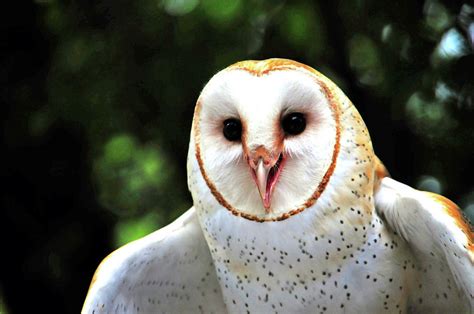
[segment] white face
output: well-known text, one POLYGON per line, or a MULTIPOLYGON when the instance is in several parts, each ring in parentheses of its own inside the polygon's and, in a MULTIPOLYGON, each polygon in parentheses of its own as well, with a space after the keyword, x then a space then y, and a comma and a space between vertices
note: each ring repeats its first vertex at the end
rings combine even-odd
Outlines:
POLYGON ((335 151, 337 136, 337 110, 328 100, 328 90, 323 87, 317 77, 306 70, 290 69, 270 71, 260 76, 244 69, 231 69, 222 71, 215 75, 205 87, 198 101, 194 121, 194 138, 196 154, 202 175, 214 196, 222 205, 232 212, 245 218, 256 220, 274 220, 283 219, 312 205, 327 183, 329 170, 336 156, 335 151))

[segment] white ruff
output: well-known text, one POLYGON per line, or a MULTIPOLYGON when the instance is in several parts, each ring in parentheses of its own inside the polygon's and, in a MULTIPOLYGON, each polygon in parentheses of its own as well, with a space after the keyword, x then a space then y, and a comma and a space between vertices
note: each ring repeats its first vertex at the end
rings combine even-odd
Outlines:
POLYGON ((331 163, 336 139, 336 125, 333 112, 321 88, 317 85, 315 78, 304 72, 275 72, 260 78, 243 71, 223 71, 216 75, 205 87, 199 99, 200 111, 194 122, 199 125, 199 139, 200 153, 206 173, 222 197, 238 211, 260 218, 276 218, 289 211, 302 206, 311 196, 317 188, 331 163), (281 130, 280 121, 289 112, 300 112, 305 114, 307 124, 303 133, 293 137, 286 136, 282 145, 283 153, 287 158, 272 197, 271 213, 266 213, 259 194, 251 175, 249 166, 244 157, 246 148, 249 152, 261 146, 278 155, 281 141, 279 134, 281 130), (230 142, 222 135, 223 120, 234 118, 241 120, 244 127, 242 141, 230 142))

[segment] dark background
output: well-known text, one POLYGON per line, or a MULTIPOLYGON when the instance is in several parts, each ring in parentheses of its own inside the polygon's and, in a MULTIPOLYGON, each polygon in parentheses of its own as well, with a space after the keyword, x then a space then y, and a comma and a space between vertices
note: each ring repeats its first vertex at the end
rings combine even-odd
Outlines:
POLYGON ((354 1, 132 0, 61 1, 57 0, 13 1, 1 11, 0 91, 3 148, 1 233, 0 312, 17 313, 49 312, 79 313, 94 271, 101 259, 118 246, 152 231, 168 223, 191 205, 186 183, 186 154, 195 100, 206 81, 219 70, 239 60, 278 57, 291 58, 315 67, 335 81, 356 105, 368 125, 376 153, 384 162, 394 178, 418 188, 442 193, 460 205, 469 216, 474 217, 473 157, 474 139, 474 5, 465 1, 437 0, 415 1, 362 0, 354 1))

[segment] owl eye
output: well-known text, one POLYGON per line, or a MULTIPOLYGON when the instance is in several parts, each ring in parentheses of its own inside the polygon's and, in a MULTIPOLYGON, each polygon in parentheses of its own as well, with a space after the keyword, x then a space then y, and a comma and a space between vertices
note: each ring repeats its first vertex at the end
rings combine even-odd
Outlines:
POLYGON ((283 118, 281 123, 282 127, 286 134, 293 135, 297 135, 301 133, 305 130, 306 124, 306 120, 303 114, 298 112, 294 112, 287 115, 283 118))
POLYGON ((230 141, 238 141, 241 139, 242 127, 241 122, 237 119, 232 118, 224 121, 223 133, 225 138, 230 141))

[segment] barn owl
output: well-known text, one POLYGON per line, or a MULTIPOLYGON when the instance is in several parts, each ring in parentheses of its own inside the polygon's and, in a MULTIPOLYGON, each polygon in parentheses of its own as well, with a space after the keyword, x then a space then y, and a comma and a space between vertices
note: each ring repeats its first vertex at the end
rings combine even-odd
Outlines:
POLYGON ((308 66, 287 59, 270 59, 262 61, 244 61, 230 66, 215 75, 204 88, 196 103, 188 155, 188 184, 195 205, 171 224, 114 252, 101 263, 94 276, 83 309, 83 313, 134 312, 279 313, 313 312, 324 313, 465 313, 474 311, 474 251, 472 227, 464 220, 457 206, 443 196, 414 189, 390 178, 384 166, 374 153, 367 128, 353 104, 332 81, 308 66))

